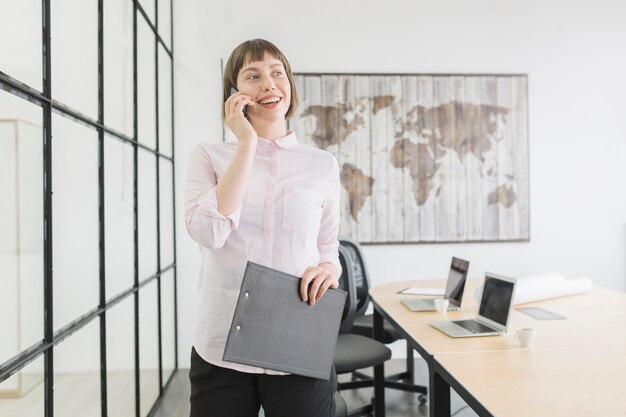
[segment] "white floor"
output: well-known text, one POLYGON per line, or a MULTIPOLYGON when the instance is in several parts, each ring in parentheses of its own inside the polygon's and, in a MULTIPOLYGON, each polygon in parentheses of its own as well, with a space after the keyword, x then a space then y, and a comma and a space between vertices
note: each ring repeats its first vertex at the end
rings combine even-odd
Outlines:
MULTIPOLYGON (((101 403, 100 372, 85 372, 68 374, 54 374, 54 417, 101 417, 101 403)), ((135 417, 135 378, 134 371, 116 371, 108 373, 107 387, 109 400, 108 405, 108 417, 135 417)), ((20 398, 8 398, 0 399, 0 417, 36 417, 44 415, 44 386, 42 381, 20 398)), ((140 394, 141 414, 146 415, 158 397, 159 391, 158 370, 140 372, 140 382, 141 390, 140 394)))

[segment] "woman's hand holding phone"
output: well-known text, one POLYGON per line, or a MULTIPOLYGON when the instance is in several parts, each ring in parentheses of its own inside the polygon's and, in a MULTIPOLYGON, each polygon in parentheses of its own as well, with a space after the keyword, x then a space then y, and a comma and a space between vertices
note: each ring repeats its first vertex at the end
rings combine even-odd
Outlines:
POLYGON ((233 132, 239 141, 240 142, 256 140, 257 134, 247 118, 247 106, 255 104, 251 97, 240 92, 233 88, 230 89, 231 95, 225 102, 225 120, 226 124, 233 132))

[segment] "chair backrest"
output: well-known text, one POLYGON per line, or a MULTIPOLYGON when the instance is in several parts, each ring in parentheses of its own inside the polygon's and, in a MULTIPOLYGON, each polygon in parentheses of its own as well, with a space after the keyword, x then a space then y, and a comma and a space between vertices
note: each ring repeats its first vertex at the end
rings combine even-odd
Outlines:
POLYGON ((369 276, 360 246, 357 242, 346 238, 339 238, 340 246, 347 250, 352 264, 356 290, 357 305, 356 306, 356 316, 364 315, 369 305, 370 300, 369 295, 369 276))
POLYGON ((338 249, 339 255, 339 259, 342 269, 342 273, 339 282, 339 289, 346 291, 347 293, 346 301, 344 307, 339 333, 348 333, 351 331, 356 314, 356 309, 357 303, 355 282, 353 272, 353 266, 349 254, 346 249, 340 246, 338 249))

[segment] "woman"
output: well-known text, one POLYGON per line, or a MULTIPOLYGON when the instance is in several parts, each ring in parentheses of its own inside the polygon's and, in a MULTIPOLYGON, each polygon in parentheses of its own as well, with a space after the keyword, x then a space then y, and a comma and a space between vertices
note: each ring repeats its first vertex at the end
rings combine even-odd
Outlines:
POLYGON ((257 417, 261 404, 267 417, 325 417, 334 415, 335 374, 327 381, 294 375, 221 361, 223 352, 247 260, 302 277, 300 292, 302 300, 312 305, 330 288, 337 288, 341 268, 338 260, 339 194, 339 173, 337 161, 330 153, 299 143, 294 132, 286 130, 286 119, 294 113, 298 100, 290 65, 281 51, 268 41, 256 39, 242 43, 231 54, 224 70, 224 120, 237 139, 236 143, 198 144, 191 152, 188 171, 186 195, 186 225, 189 233, 201 247, 202 259, 198 305, 194 330, 190 372, 191 390, 191 416, 257 417))

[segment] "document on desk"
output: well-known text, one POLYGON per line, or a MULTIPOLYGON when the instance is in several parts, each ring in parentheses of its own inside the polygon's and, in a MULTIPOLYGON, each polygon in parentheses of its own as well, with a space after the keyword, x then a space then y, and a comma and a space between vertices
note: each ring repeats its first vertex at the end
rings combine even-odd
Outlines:
POLYGON ((415 287, 410 287, 405 289, 398 292, 400 294, 419 295, 440 296, 444 296, 444 288, 437 288, 415 287))
POLYGON ((222 360, 231 362, 327 380, 330 378, 334 352, 346 297, 346 292, 331 288, 312 306, 301 300, 299 291, 301 278, 248 261, 222 360))
POLYGON ((523 308, 519 307, 514 309, 538 320, 563 320, 567 318, 563 316, 543 308, 537 307, 527 307, 523 308))

